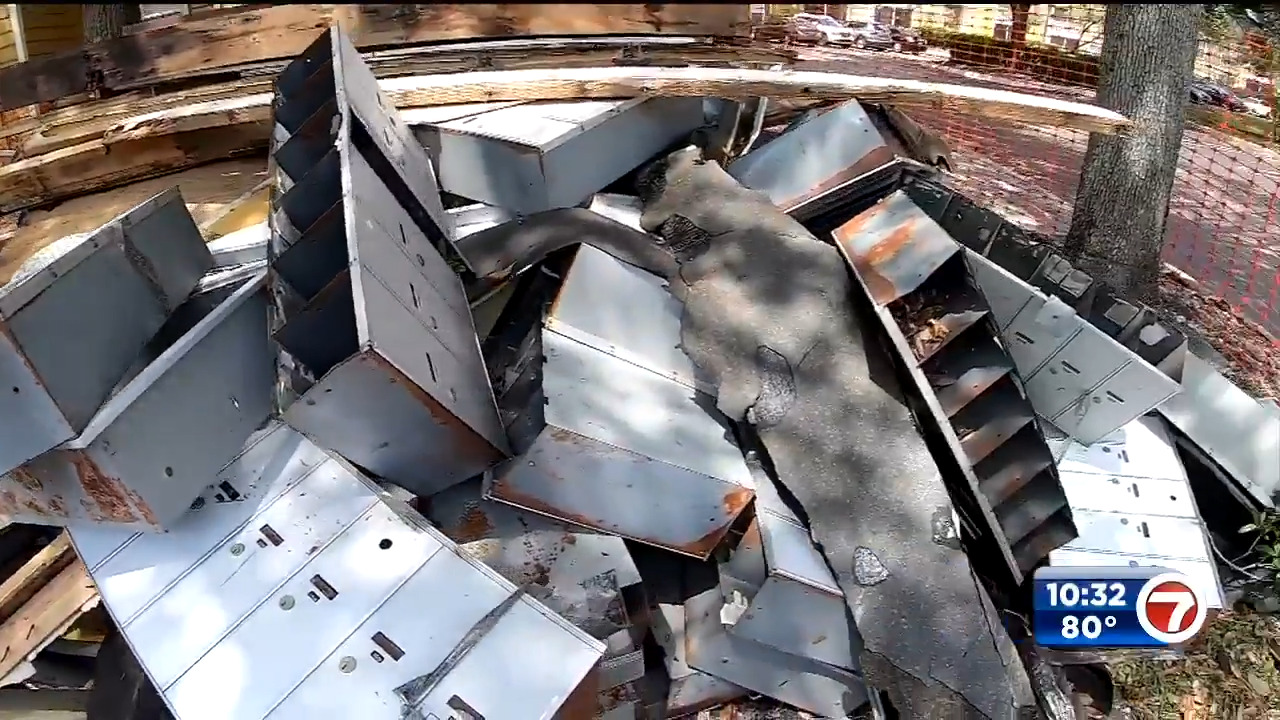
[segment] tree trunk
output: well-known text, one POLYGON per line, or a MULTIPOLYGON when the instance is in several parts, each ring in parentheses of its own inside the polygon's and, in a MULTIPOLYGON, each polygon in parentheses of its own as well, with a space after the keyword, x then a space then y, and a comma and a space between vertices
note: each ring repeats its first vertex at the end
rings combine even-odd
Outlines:
POLYGON ((1198 42, 1197 29, 1202 6, 1179 4, 1114 4, 1106 7, 1097 104, 1126 115, 1134 124, 1125 135, 1092 135, 1089 141, 1065 249, 1070 259, 1091 274, 1113 285, 1124 296, 1138 300, 1154 295, 1172 187, 1182 140, 1189 84, 1192 77, 1198 42))
POLYGON ((140 5, 87 5, 82 5, 83 13, 83 32, 85 44, 89 44, 122 37, 125 26, 139 22, 141 18, 140 5))

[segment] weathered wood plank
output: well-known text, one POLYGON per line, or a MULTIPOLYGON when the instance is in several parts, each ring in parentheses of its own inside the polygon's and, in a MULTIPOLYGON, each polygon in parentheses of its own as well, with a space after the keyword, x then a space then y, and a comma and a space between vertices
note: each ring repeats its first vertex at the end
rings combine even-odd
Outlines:
POLYGON ((11 109, 100 86, 118 91, 178 78, 192 72, 296 56, 325 28, 336 21, 347 29, 358 48, 495 36, 614 34, 742 35, 749 31, 746 5, 678 4, 614 5, 528 4, 469 5, 284 5, 192 18, 174 25, 92 45, 81 50, 0 69, 0 110, 11 109))
MULTIPOLYGON (((1117 113, 1091 105, 986 88, 819 72, 750 70, 727 68, 606 67, 457 73, 381 80, 379 85, 399 108, 496 101, 655 96, 704 96, 743 99, 766 97, 786 99, 849 98, 907 106, 948 107, 967 112, 1037 124, 1114 134, 1129 122, 1117 113)), ((193 104, 124 119, 105 129, 101 138, 0 167, 0 213, 25 208, 218 159, 232 152, 243 152, 265 146, 270 126, 272 93, 264 92, 243 97, 193 104)))
POLYGON ((42 587, 11 617, 0 626, 0 677, 6 676, 15 668, 32 657, 73 623, 81 614, 99 602, 98 593, 83 564, 76 559, 64 568, 49 582, 42 587))
MULTIPOLYGON (((16 225, 7 238, 0 233, 0 277, 7 277, 37 252, 60 238, 73 234, 90 232, 167 188, 177 187, 198 227, 212 222, 267 178, 267 161, 264 153, 256 156, 207 164, 179 172, 132 183, 119 187, 68 200, 46 210, 34 210, 22 213, 21 223, 16 225)), ((16 213, 0 218, 0 229, 7 219, 16 218, 16 213)))
POLYGON ((695 67, 599 67, 479 72, 393 78, 381 81, 380 86, 399 107, 410 107, 513 100, 539 100, 655 96, 684 96, 747 99, 765 97, 791 100, 805 98, 849 99, 905 105, 945 107, 989 117, 1111 134, 1131 124, 1120 114, 1094 105, 1008 91, 962 85, 893 78, 810 71, 695 67))
POLYGON ((67 533, 63 531, 57 538, 38 552, 16 572, 0 585, 0 621, 7 619, 13 615, 45 585, 53 579, 59 572, 77 558, 67 533))
MULTIPOLYGON (((665 42, 602 38, 585 38, 579 41, 557 43, 529 40, 507 40, 465 44, 461 47, 440 46, 366 54, 366 59, 377 77, 463 72, 480 69, 514 69, 605 66, 627 59, 627 64, 685 65, 690 64, 772 64, 790 62, 794 53, 767 46, 734 45, 694 42, 673 44, 670 37, 665 42)), ((221 83, 157 96, 140 90, 115 98, 64 108, 44 115, 0 123, 0 143, 17 151, 15 159, 29 157, 95 139, 113 132, 124 118, 156 113, 196 103, 232 99, 271 90, 271 76, 221 83)))

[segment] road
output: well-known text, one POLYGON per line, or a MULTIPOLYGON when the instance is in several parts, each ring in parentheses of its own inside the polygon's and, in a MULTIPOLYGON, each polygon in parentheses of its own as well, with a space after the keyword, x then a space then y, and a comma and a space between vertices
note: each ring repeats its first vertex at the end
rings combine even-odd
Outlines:
MULTIPOLYGON (((1239 307, 1246 317, 1263 325, 1276 338, 1280 333, 1280 152, 1209 128, 1188 125, 1172 194, 1164 259, 1201 282, 1208 291, 1239 307)), ((958 189, 1018 223, 1053 235, 1066 232, 1087 140, 1087 132, 1031 126, 943 110, 912 115, 918 122, 943 135, 951 146, 958 189)), ((869 51, 801 48, 801 68, 974 85, 1089 102, 1094 94, 1089 89, 1049 83, 1012 73, 978 71, 945 64, 944 58, 869 51)))

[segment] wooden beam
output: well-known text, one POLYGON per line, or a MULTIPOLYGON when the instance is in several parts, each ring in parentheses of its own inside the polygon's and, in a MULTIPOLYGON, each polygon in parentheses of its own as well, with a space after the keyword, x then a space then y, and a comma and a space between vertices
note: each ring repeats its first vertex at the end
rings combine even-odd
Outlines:
POLYGON ((0 69, 0 111, 101 87, 119 91, 180 78, 192 73, 296 56, 325 28, 336 22, 347 29, 358 49, 479 37, 543 35, 548 36, 577 36, 587 34, 614 34, 745 35, 750 31, 746 5, 680 4, 575 5, 571 4, 468 5, 279 5, 226 14, 218 13, 185 20, 174 25, 87 46, 80 51, 43 58, 0 69))
POLYGON ((98 139, 0 167, 0 213, 39 206, 65 199, 116 187, 141 179, 167 174, 207 163, 253 153, 266 149, 270 130, 267 122, 245 122, 224 127, 208 127, 199 131, 128 138, 110 143, 98 139))
POLYGON ((793 100, 802 98, 857 99, 862 101, 952 109, 977 115, 1110 134, 1131 124, 1119 113, 1094 105, 996 89, 915 80, 810 71, 695 67, 599 67, 561 69, 476 72, 385 79, 379 85, 399 107, 411 107, 514 100, 551 100, 653 96, 684 96, 744 99, 763 97, 793 100))
MULTIPOLYGON (((627 58, 630 64, 642 65, 735 64, 773 64, 790 61, 792 53, 768 46, 697 42, 694 38, 671 37, 663 39, 587 38, 556 42, 514 39, 427 47, 365 54, 371 68, 378 77, 461 72, 478 69, 515 69, 608 66, 627 58)), ((196 103, 234 99, 271 89, 272 77, 265 76, 156 95, 140 91, 105 100, 60 109, 38 116, 0 123, 0 143, 17 151, 16 160, 100 138, 117 130, 116 126, 125 118, 164 111, 196 103)))
POLYGON ((22 9, 22 5, 18 4, 7 5, 11 28, 14 40, 18 63, 28 61, 28 53, 26 40, 25 26, 22 9))
POLYGON ((98 593, 83 564, 77 560, 65 567, 50 581, 42 587, 11 617, 0 626, 0 677, 6 676, 24 662, 28 661, 41 649, 64 631, 84 612, 99 602, 98 593))
MULTIPOLYGON (((1031 123, 1113 134, 1129 123, 1117 113, 1091 105, 993 89, 910 80, 803 71, 750 70, 727 68, 605 67, 477 72, 394 78, 379 81, 382 89, 398 107, 407 108, 480 102, 651 96, 704 96, 744 99, 763 97, 787 99, 847 99, 958 111, 1031 123)), ((250 152, 265 146, 271 123, 271 93, 265 93, 197 103, 126 118, 101 129, 99 138, 0 167, 0 213, 27 208, 216 160, 234 153, 250 152)))
MULTIPOLYGON (((206 164, 163 176, 134 182, 62 202, 48 209, 36 209, 22 213, 21 226, 15 225, 7 238, 0 234, 0 278, 7 277, 50 243, 69 235, 90 232, 162 191, 177 187, 198 227, 205 227, 238 203, 268 177, 268 162, 264 151, 260 155, 206 164)), ((0 233, 6 219, 16 219, 18 213, 0 217, 0 233)))
POLYGON ((65 531, 60 534, 0 585, 0 621, 7 619, 13 615, 46 584, 77 558, 70 542, 69 536, 65 531))

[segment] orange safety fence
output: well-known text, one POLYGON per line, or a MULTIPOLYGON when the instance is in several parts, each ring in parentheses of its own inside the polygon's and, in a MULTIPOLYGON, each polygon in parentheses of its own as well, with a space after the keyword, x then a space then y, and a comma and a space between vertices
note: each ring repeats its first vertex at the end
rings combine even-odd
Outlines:
MULTIPOLYGON (((1263 327, 1275 344, 1280 336, 1280 126, 1277 122, 1275 78, 1280 74, 1280 64, 1263 36, 1238 21, 1214 17, 1203 24, 1183 144, 1167 224, 1163 261, 1195 279, 1201 293, 1222 298, 1246 319, 1263 327)), ((795 38, 802 64, 818 69, 983 86, 1092 103, 1104 30, 1105 5, 831 5, 753 5, 773 23, 800 12, 829 16, 858 31, 857 46, 795 38)), ((1068 229, 1088 137, 1086 132, 1026 125, 967 113, 943 111, 913 114, 914 120, 943 136, 950 146, 956 188, 1018 224, 1060 238, 1068 229)))

